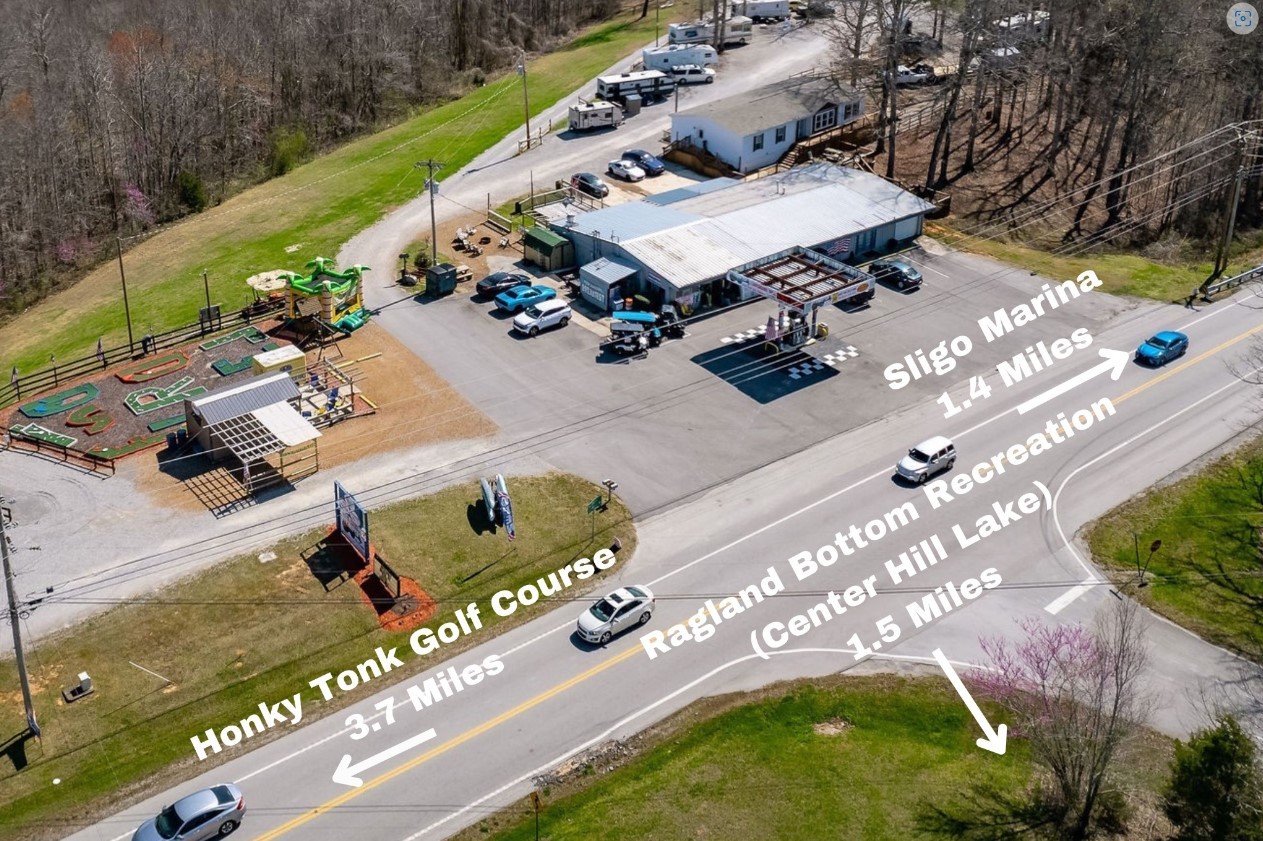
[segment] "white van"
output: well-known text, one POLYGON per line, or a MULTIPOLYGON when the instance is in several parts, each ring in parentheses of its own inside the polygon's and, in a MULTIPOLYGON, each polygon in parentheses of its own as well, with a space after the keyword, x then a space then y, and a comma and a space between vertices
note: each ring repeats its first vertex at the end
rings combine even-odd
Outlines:
POLYGON ((514 317, 512 324, 512 330, 535 337, 540 331, 554 327, 564 327, 568 324, 572 314, 571 308, 567 302, 555 299, 551 299, 529 307, 514 317))

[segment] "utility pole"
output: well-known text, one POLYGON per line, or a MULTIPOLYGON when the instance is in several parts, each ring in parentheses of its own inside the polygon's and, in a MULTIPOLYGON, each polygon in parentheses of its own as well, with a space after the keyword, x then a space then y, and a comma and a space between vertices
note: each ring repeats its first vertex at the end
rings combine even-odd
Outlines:
POLYGON ((201 274, 204 284, 207 310, 211 307, 211 299, 209 291, 208 278, 208 271, 204 269, 201 274))
POLYGON ((125 274, 121 246, 121 238, 118 233, 117 220, 116 214, 116 240, 117 254, 120 276, 122 284, 123 299, 125 310, 125 317, 127 325, 129 348, 129 352, 134 353, 134 342, 125 274))
POLYGON ((661 0, 655 0, 655 47, 659 46, 660 18, 660 6, 661 0))
POLYGON ((531 149, 530 113, 527 86, 527 76, 525 52, 522 50, 517 72, 522 77, 523 85, 524 107, 525 114, 527 150, 531 149))
POLYGON ((28 728, 32 735, 38 737, 41 732, 36 720, 25 663, 20 630, 20 620, 15 591, 14 578, 10 562, 8 537, 5 531, 6 524, 4 515, 0 515, 0 563, 2 563, 9 608, 9 616, 13 635, 16 665, 18 669, 28 728))
POLYGON ((1245 134, 1239 128, 1233 162, 1234 180, 1223 233, 1217 248, 1212 273, 1200 287, 1198 292, 1207 298, 1207 291, 1211 283, 1222 275, 1229 261, 1230 248, 1235 226, 1235 220, 1240 197, 1240 190, 1244 174, 1243 162, 1245 147, 1245 134))
POLYGON ((437 265, 437 239, 434 200, 434 196, 437 192, 437 184, 434 178, 435 171, 442 168, 443 164, 432 159, 415 163, 415 168, 426 167, 428 171, 428 177, 426 183, 426 188, 429 193, 431 222, 432 244, 430 266, 437 265))

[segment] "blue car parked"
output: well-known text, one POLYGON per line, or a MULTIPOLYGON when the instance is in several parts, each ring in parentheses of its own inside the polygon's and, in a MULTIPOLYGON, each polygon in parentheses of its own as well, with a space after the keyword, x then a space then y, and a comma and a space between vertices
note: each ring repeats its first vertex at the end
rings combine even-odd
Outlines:
POLYGON ((648 176, 653 177, 663 174, 665 166, 658 158, 645 150, 637 149, 631 149, 623 152, 621 159, 632 161, 643 170, 648 176))
POLYGON ((555 298, 557 293, 553 288, 540 285, 520 286, 508 290, 496 296, 495 300, 498 308, 513 313, 517 313, 529 306, 555 298))
POLYGON ((1143 343, 1137 348, 1135 356, 1136 361, 1145 364, 1156 367, 1164 364, 1183 355, 1188 350, 1188 337, 1184 334, 1173 331, 1162 331, 1143 343))

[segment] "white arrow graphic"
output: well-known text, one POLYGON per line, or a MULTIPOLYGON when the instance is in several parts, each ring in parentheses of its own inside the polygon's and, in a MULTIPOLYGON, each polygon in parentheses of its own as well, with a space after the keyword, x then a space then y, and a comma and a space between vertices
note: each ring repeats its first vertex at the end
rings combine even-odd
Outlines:
POLYGON ((1121 375, 1127 362, 1131 358, 1129 353, 1103 348, 1098 353, 1105 359, 1101 363, 1087 370, 1025 402, 1018 407, 1019 414, 1023 414, 1075 388, 1102 373, 1110 372, 1112 380, 1117 381, 1121 375))
POLYGON ((932 654, 987 737, 976 740, 979 747, 1002 756, 1006 749, 1007 726, 1002 723, 994 730, 942 651, 936 648, 932 654))
POLYGON ((361 787, 362 781, 358 775, 363 771, 369 769, 436 737, 436 731, 431 728, 404 741, 386 750, 373 755, 358 763, 352 765, 352 756, 344 755, 332 777, 333 782, 353 787, 361 787))

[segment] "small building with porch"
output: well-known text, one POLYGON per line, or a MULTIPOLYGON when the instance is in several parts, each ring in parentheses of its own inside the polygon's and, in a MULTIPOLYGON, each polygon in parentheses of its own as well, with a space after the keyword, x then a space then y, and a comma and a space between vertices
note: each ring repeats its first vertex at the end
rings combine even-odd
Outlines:
POLYGON ((718 159, 736 172, 747 174, 775 164, 798 142, 856 121, 864 114, 864 94, 826 76, 805 76, 788 79, 671 114, 670 140, 679 147, 692 147, 718 159))

